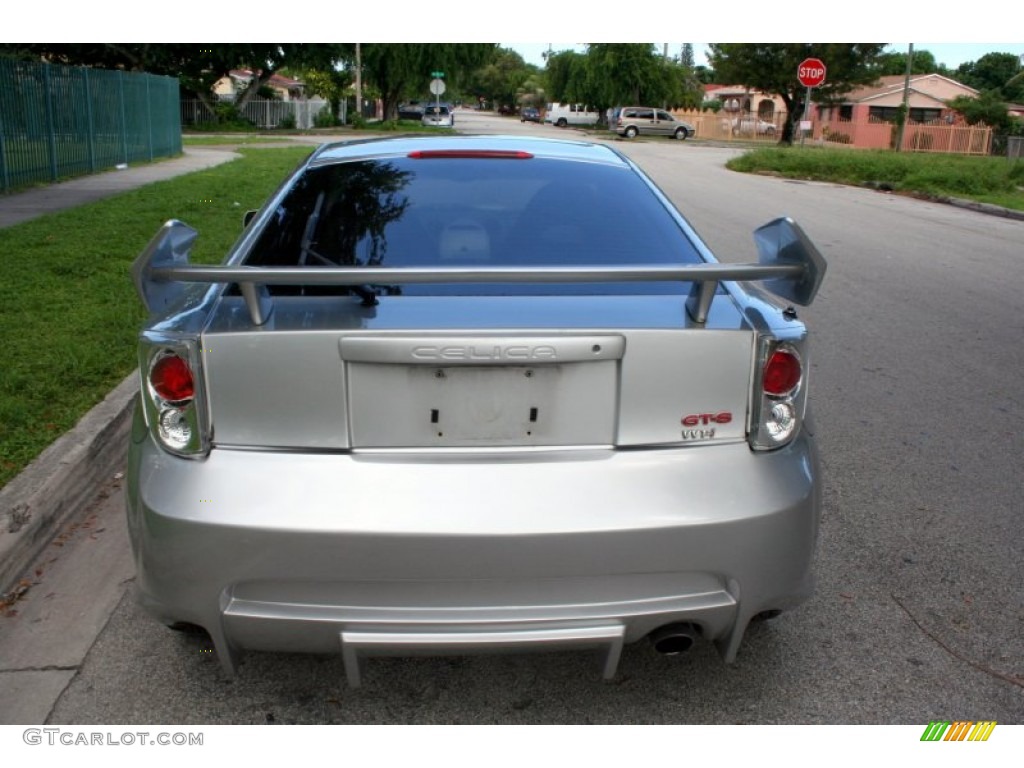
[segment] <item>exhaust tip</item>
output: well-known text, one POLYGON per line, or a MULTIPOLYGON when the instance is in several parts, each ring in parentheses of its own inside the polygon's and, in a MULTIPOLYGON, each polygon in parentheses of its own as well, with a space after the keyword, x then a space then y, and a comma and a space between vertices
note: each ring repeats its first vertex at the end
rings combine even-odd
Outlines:
POLYGON ((650 634, 650 639, 655 651, 663 655, 679 655, 690 650, 696 639, 699 630, 691 623, 678 623, 661 627, 650 634))

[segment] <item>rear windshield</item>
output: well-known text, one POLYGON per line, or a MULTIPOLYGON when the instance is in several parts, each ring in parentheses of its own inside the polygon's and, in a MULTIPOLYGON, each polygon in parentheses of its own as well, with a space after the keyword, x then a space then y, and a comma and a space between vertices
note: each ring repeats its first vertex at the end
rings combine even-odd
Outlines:
MULTIPOLYGON (((403 158, 342 163, 309 169, 296 183, 275 211, 245 262, 256 266, 369 266, 392 267, 471 266, 584 266, 700 263, 700 257, 677 223, 643 181, 629 168, 586 162, 534 158, 525 160, 484 158, 420 159, 403 158)), ((567 286, 519 285, 457 286, 405 285, 401 293, 538 293, 679 292, 682 286, 670 284, 590 284, 567 286)))

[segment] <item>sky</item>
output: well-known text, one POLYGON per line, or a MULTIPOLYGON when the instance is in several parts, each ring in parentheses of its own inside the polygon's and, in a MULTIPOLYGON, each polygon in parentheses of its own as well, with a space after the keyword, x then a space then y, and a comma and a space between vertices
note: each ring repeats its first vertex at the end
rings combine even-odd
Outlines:
MULTIPOLYGON (((1004 13, 931 13, 925 18, 916 8, 886 0, 860 0, 843 8, 841 25, 819 5, 767 4, 760 0, 731 0, 725 9, 719 4, 686 4, 673 0, 648 0, 633 5, 617 4, 609 11, 598 7, 541 0, 516 0, 515 5, 485 11, 478 0, 389 0, 385 3, 342 4, 334 0, 305 0, 298 10, 268 15, 256 10, 241 12, 235 4, 212 4, 207 0, 175 0, 174 13, 162 14, 157 25, 138 11, 138 0, 94 0, 90 3, 68 0, 49 0, 45 3, 25 4, 4 20, 2 39, 17 42, 71 42, 142 39, 157 42, 197 42, 200 38, 236 41, 291 37, 293 42, 329 42, 360 39, 375 42, 487 42, 499 34, 513 40, 587 40, 595 42, 639 42, 671 32, 676 39, 711 37, 727 42, 783 42, 799 40, 838 42, 879 37, 941 41, 914 45, 932 52, 938 62, 952 68, 992 51, 1024 54, 1021 28, 1004 13)), ((542 51, 582 47, 582 43, 501 43, 520 52, 528 62, 543 66, 542 51)), ((694 43, 695 62, 705 63, 705 43, 694 43)), ((907 43, 893 43, 893 50, 906 51, 907 43)), ((669 43, 670 53, 677 53, 681 43, 669 43)))
MULTIPOLYGON (((937 62, 955 70, 961 63, 976 61, 988 52, 1003 52, 1024 55, 1024 43, 950 43, 914 43, 915 51, 926 50, 931 52, 937 62)), ((583 50, 583 43, 500 43, 502 47, 509 48, 519 53, 527 63, 543 67, 544 63, 543 55, 549 47, 556 52, 563 50, 583 50)), ((707 43, 693 43, 695 64, 707 65, 705 54, 707 43)), ((887 50, 903 52, 908 51, 908 43, 892 43, 887 50)), ((678 55, 682 43, 668 43, 670 56, 678 55)), ((657 50, 663 50, 664 43, 656 43, 657 50)))

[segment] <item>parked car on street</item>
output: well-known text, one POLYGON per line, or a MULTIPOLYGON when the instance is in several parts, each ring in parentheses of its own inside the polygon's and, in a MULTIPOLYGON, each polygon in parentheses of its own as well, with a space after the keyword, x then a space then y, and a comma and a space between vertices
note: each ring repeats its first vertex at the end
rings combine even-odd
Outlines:
POLYGON ((521 122, 530 122, 541 123, 541 116, 538 109, 531 107, 526 107, 521 110, 520 115, 521 122))
POLYGON ((775 135, 777 129, 774 123, 759 117, 746 117, 742 118, 734 118, 731 123, 733 135, 764 135, 771 136, 775 135))
POLYGON ((188 254, 199 233, 177 220, 167 222, 132 266, 133 280, 150 315, 138 338, 140 388, 129 444, 126 503, 141 602, 169 626, 205 628, 226 671, 232 672, 242 651, 340 653, 350 685, 360 685, 367 656, 601 648, 604 677, 614 676, 623 645, 648 637, 658 653, 679 654, 698 641, 713 642, 727 661, 734 660, 749 622, 794 607, 810 594, 821 497, 820 471, 807 402, 810 369, 807 330, 792 307, 811 303, 825 272, 821 257, 795 222, 781 218, 756 230, 757 264, 720 263, 681 214, 633 162, 606 144, 522 137, 426 136, 323 145, 251 217, 221 266, 191 265, 188 254))
POLYGON ((454 123, 454 115, 449 106, 445 105, 426 105, 421 119, 422 125, 426 126, 441 127, 453 127, 454 123))
POLYGON ((640 134, 669 136, 682 141, 695 134, 696 130, 692 124, 679 120, 665 110, 649 107, 624 107, 619 109, 616 130, 618 134, 627 138, 633 138, 640 134))
POLYGON ((403 119, 420 121, 423 115, 423 105, 418 102, 401 103, 398 108, 398 118, 403 119))
POLYGON ((543 122, 563 128, 570 126, 583 127, 589 127, 594 125, 598 122, 599 114, 590 106, 583 104, 573 104, 553 103, 547 105, 543 122))

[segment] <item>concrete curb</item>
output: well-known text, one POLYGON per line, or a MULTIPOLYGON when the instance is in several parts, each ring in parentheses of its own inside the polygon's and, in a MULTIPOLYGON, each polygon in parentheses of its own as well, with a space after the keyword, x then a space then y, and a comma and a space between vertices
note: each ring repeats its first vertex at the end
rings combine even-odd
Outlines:
POLYGON ((1024 211, 1009 209, 992 204, 977 202, 977 201, 955 198, 936 198, 936 201, 946 203, 953 206, 991 215, 1001 216, 1001 217, 1024 221, 1024 211))
POLYGON ((100 487, 125 465, 133 402, 138 389, 138 375, 134 372, 118 385, 105 399, 86 414, 73 429, 54 442, 22 472, 0 491, 0 594, 7 592, 48 544, 59 529, 91 501, 100 487))

